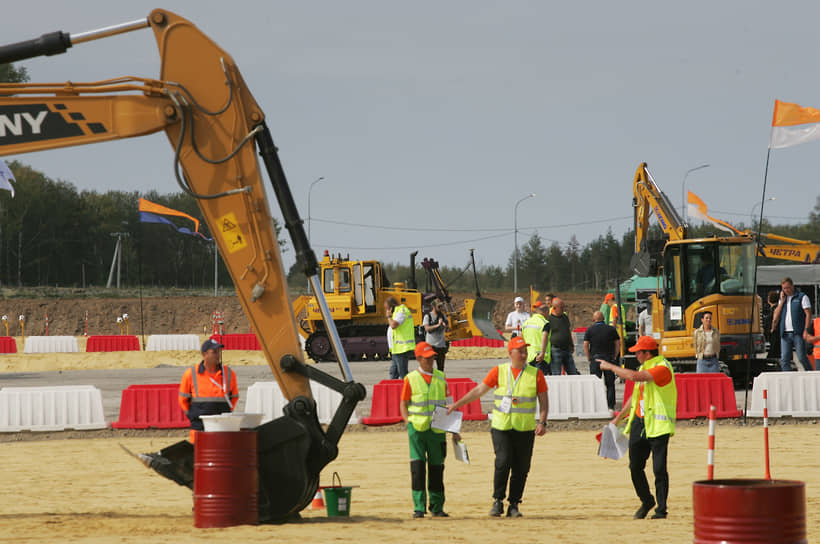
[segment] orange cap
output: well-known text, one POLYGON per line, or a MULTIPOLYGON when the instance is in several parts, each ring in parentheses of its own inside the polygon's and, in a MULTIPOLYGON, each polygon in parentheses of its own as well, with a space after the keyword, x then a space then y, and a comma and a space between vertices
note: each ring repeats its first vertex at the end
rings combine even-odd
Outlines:
POLYGON ((605 296, 604 301, 607 302, 607 301, 615 299, 615 295, 612 293, 607 293, 605 296))
POLYGON ((541 301, 537 301, 532 304, 533 309, 534 308, 538 308, 545 305, 545 303, 541 301))
POLYGON ((415 350, 415 357, 435 357, 435 351, 429 343, 425 342, 421 342, 416 345, 415 350))
POLYGON ((658 345, 654 338, 647 336, 640 336, 636 344, 629 348, 628 351, 634 353, 638 351, 647 350, 647 351, 656 350, 658 347, 658 345))
POLYGON ((529 346, 531 344, 526 343, 520 335, 515 337, 511 338, 508 344, 508 352, 513 350, 518 349, 529 346))

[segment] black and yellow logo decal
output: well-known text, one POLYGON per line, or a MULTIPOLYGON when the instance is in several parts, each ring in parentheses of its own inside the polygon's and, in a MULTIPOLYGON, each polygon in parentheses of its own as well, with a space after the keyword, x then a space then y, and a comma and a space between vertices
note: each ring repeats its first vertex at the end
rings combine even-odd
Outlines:
POLYGON ((0 146, 47 140, 69 138, 73 137, 107 132, 106 127, 101 123, 86 120, 82 113, 69 111, 65 104, 50 104, 40 104, 8 105, 0 106, 0 146))

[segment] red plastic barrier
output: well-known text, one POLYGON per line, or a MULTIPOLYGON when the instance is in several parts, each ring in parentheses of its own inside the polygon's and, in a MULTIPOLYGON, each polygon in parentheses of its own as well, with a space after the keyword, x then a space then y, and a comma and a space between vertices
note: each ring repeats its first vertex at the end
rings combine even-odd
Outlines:
POLYGON ((130 386, 122 391, 119 420, 112 424, 112 428, 129 428, 142 429, 151 427, 156 428, 185 428, 190 427, 190 423, 178 403, 179 393, 179 384, 141 384, 130 386))
MULTIPOLYGON (((690 419, 698 417, 708 417, 710 405, 716 405, 716 417, 721 418, 739 417, 742 413, 737 408, 732 379, 721 373, 688 373, 686 374, 676 374, 675 379, 678 393, 677 410, 677 419, 690 419)), ((631 396, 634 386, 634 382, 627 380, 625 384, 624 402, 631 396)))
POLYGON ((15 339, 13 337, 5 336, 0 338, 0 353, 17 353, 17 348, 15 339))
POLYGON ((494 339, 490 339, 483 337, 474 337, 472 338, 452 341, 450 346, 459 347, 504 347, 505 344, 503 340, 494 339))
MULTIPOLYGON (((383 380, 374 386, 371 404, 371 415, 361 419, 364 424, 373 426, 394 424, 402 421, 400 410, 401 394, 403 380, 383 380)), ((447 379, 449 390, 455 402, 475 387, 476 383, 468 378, 453 378, 447 379)), ((463 420, 487 420, 487 415, 481 412, 480 400, 477 400, 459 409, 463 414, 463 420)))
POLYGON ((224 345, 226 350, 261 350, 261 347, 255 334, 251 333, 249 334, 235 334, 211 335, 211 338, 224 345))
POLYGON ((126 351, 139 351, 140 347, 138 337, 134 335, 95 335, 88 337, 86 347, 86 352, 103 352, 126 351))

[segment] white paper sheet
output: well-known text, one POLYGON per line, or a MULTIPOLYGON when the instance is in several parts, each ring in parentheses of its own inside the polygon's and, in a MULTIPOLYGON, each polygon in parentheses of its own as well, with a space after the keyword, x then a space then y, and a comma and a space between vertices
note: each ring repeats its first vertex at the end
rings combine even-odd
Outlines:
POLYGON ((470 464, 469 458, 466 445, 463 441, 457 441, 453 436, 452 445, 453 443, 454 456, 456 460, 461 461, 467 464, 470 464))
POLYGON ((629 438, 622 433, 620 429, 610 422, 603 430, 598 454, 602 457, 616 460, 621 459, 628 449, 629 438))
POLYGON ((459 434, 461 426, 463 413, 455 409, 451 414, 447 414, 447 408, 440 406, 436 406, 432 418, 431 426, 436 429, 459 434))

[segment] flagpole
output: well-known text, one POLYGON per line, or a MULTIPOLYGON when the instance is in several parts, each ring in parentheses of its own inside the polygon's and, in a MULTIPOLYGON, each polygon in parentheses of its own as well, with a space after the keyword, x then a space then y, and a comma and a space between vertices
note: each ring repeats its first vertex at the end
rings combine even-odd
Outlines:
MULTIPOLYGON (((762 192, 760 206, 760 217, 758 223, 754 241, 755 246, 754 255, 753 290, 753 294, 749 324, 748 351, 746 370, 744 406, 744 424, 746 424, 750 376, 751 372, 751 360, 754 349, 752 331, 752 323, 754 323, 754 312, 757 293, 758 250, 760 241, 761 227, 764 212, 763 208, 765 201, 768 171, 770 161, 771 147, 770 145, 767 151, 762 192)), ((766 331, 762 331, 765 339, 766 331)), ((762 313, 762 304, 760 310, 762 313)))
POLYGON ((218 261, 219 257, 218 252, 218 248, 215 237, 214 240, 214 253, 215 257, 214 258, 214 297, 218 297, 218 261))

